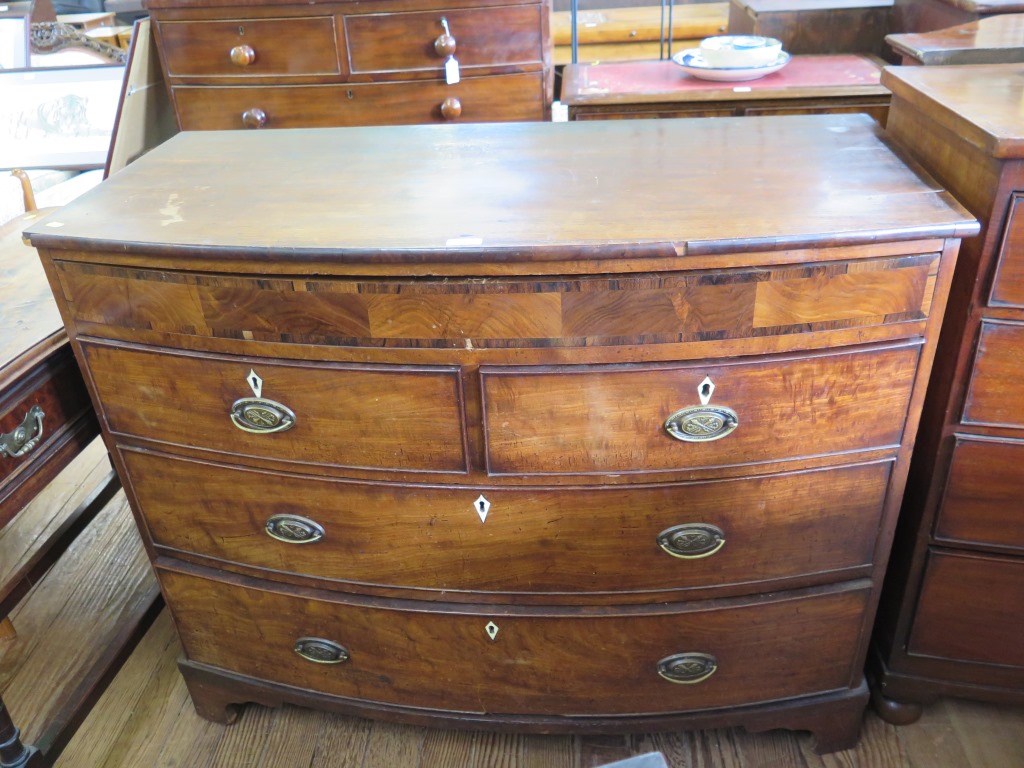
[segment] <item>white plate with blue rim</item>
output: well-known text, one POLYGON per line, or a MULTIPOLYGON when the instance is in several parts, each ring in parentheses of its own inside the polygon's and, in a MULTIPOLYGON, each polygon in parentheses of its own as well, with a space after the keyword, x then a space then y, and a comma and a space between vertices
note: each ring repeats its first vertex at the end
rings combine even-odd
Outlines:
POLYGON ((782 50, 776 60, 765 65, 754 67, 730 68, 718 68, 710 66, 700 54, 700 48, 694 48, 681 51, 672 56, 672 60, 688 74, 699 79, 724 82, 734 82, 758 79, 780 70, 790 61, 790 54, 782 50))

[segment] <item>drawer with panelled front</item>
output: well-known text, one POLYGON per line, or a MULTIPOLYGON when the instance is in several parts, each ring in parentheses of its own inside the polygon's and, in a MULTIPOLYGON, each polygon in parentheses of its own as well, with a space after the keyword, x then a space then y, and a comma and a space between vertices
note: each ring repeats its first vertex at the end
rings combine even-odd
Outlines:
POLYGON ((189 661, 252 677, 333 695, 394 705, 461 712, 596 715, 676 712, 773 700, 848 687, 860 671, 852 665, 868 598, 867 581, 856 581, 816 594, 787 593, 715 604, 672 604, 588 613, 555 609, 463 606, 349 598, 326 592, 298 593, 266 584, 250 587, 228 578, 215 580, 208 571, 193 573, 156 569, 189 661))
POLYGON ((354 482, 251 469, 131 449, 121 449, 134 494, 158 550, 171 555, 196 554, 219 562, 258 568, 267 578, 304 577, 329 580, 349 592, 390 586, 411 589, 416 598, 487 601, 509 599, 556 602, 571 594, 573 602, 615 594, 617 602, 654 602, 672 594, 726 587, 729 592, 765 591, 798 578, 817 575, 818 580, 868 573, 891 470, 890 461, 736 480, 622 487, 563 488, 465 487, 354 482))

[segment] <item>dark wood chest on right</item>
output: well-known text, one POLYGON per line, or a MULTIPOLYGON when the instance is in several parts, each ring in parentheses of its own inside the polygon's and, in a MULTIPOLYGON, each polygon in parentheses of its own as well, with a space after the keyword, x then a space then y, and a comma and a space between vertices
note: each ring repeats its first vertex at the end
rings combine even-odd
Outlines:
POLYGON ((922 419, 874 642, 875 702, 881 714, 892 722, 912 722, 920 713, 920 705, 942 694, 998 701, 1024 701, 1024 333, 1024 112, 1024 64, 894 68, 886 71, 881 82, 894 92, 887 130, 983 223, 980 236, 963 241, 922 419))

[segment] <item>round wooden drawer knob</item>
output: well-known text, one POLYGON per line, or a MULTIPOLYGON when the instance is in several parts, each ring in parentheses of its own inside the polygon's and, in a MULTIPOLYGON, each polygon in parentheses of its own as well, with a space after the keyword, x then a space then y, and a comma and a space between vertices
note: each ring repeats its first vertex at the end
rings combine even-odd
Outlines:
POLYGON ((442 116, 445 120, 455 120, 461 116, 462 108, 460 100, 455 97, 447 97, 441 104, 440 108, 442 116))
POLYGON ((247 128, 263 128, 267 121, 267 115, 262 109, 256 108, 252 108, 242 112, 242 123, 247 128))
POLYGON ((250 45, 240 45, 233 47, 230 51, 230 58, 233 64, 240 66, 248 66, 255 62, 256 58, 256 52, 250 45))
POLYGON ((444 33, 436 38, 434 45, 436 53, 442 58, 447 58, 455 53, 457 45, 456 39, 450 33, 444 33))

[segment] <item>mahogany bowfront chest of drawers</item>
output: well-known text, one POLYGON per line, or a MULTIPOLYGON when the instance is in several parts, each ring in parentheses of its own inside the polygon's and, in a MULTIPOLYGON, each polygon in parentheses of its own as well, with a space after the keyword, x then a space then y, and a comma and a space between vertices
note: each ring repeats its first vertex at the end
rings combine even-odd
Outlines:
POLYGON ((867 697, 863 661, 959 238, 978 226, 946 193, 908 168, 865 115, 811 117, 401 127, 178 135, 29 232, 43 259, 184 646, 182 669, 199 712, 225 721, 240 702, 293 703, 412 722, 474 728, 604 732, 721 725, 812 730, 822 751, 854 743, 867 697))
POLYGON ((474 122, 549 120, 553 86, 549 0, 382 0, 347 2, 312 0, 303 3, 176 0, 148 0, 161 62, 181 130, 318 127, 408 124, 451 121, 474 122))
POLYGON ((900 531, 899 557, 894 557, 876 637, 877 704, 880 714, 894 722, 909 722, 920 716, 921 704, 942 695, 1024 702, 1024 427, 1024 119, 1019 111, 1024 95, 1024 64, 895 68, 887 71, 883 81, 893 91, 895 112, 889 129, 982 223, 982 235, 965 242, 956 274, 914 457, 900 531))

